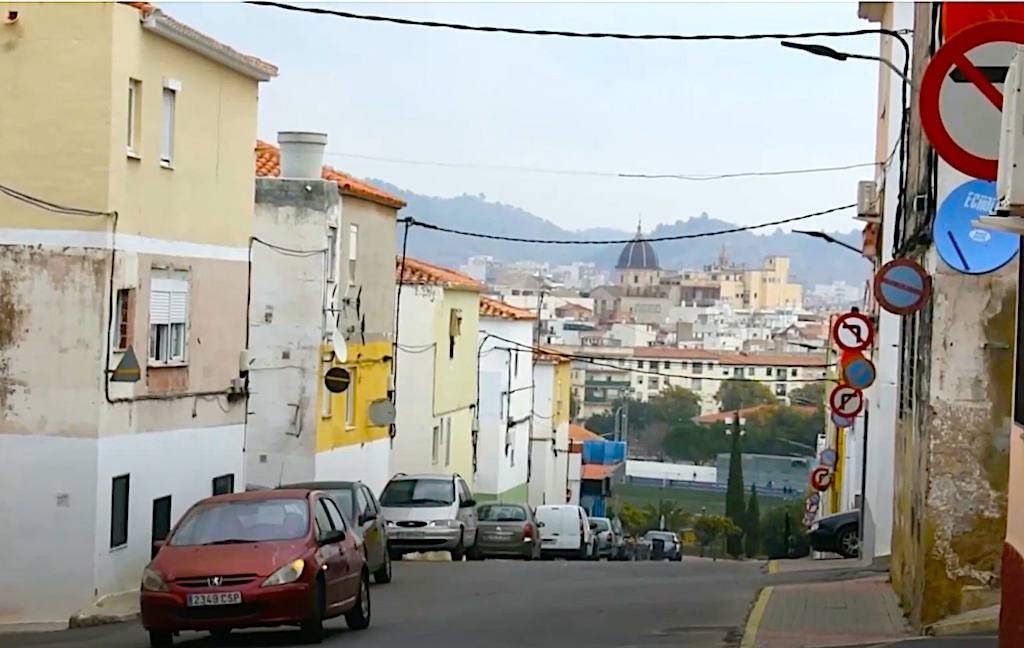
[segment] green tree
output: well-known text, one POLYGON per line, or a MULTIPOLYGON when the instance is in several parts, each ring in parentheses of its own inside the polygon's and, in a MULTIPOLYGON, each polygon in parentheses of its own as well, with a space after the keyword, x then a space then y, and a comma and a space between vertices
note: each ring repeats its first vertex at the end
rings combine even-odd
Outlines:
POLYGON ((729 518, 720 516, 707 515, 697 517, 693 525, 694 531, 700 544, 700 555, 703 556, 706 547, 712 543, 724 537, 728 540, 742 533, 740 529, 729 518))
POLYGON ((628 503, 624 503, 619 511, 618 518, 622 523, 625 531, 630 534, 641 534, 647 530, 646 525, 648 517, 646 513, 628 503))
POLYGON ((649 399, 647 405, 649 410, 648 415, 652 422, 664 422, 669 424, 670 426, 684 422, 690 422, 700 415, 700 397, 692 391, 681 387, 671 386, 649 399))
MULTIPOLYGON (((742 458, 741 432, 738 412, 734 419, 732 432, 730 457, 726 497, 726 515, 733 523, 742 528, 744 521, 745 509, 742 458)), ((738 536, 728 536, 727 541, 727 551, 732 557, 737 557, 743 553, 742 540, 742 533, 738 536)))
POLYGON ((825 395, 826 384, 823 382, 813 382, 789 392, 789 400, 793 405, 817 407, 823 409, 825 405, 825 395))
POLYGON ((771 454, 789 454, 793 452, 801 452, 813 456, 817 437, 824 432, 825 426, 824 412, 820 410, 807 411, 800 407, 777 406, 747 417, 744 445, 748 452, 771 454))
POLYGON ((730 379, 722 382, 716 395, 721 411, 732 411, 753 406, 776 404, 776 399, 769 388, 759 382, 743 379, 730 379))
POLYGON ((774 507, 767 511, 761 522, 761 541, 763 552, 770 558, 797 558, 807 556, 810 550, 807 542, 805 530, 802 525, 802 519, 804 512, 804 501, 800 500, 784 506, 774 507), (787 514, 789 518, 789 542, 787 547, 786 534, 787 526, 786 521, 787 514))
POLYGON ((748 558, 753 558, 757 556, 760 550, 760 515, 758 499, 755 485, 752 485, 745 515, 745 519, 746 523, 744 540, 745 552, 748 558))

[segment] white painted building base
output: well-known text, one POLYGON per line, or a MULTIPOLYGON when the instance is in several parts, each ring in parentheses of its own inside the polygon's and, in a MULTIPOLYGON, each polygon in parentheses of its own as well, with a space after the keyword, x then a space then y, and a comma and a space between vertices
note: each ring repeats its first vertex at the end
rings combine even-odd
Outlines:
POLYGON ((138 589, 141 570, 150 560, 153 499, 171 495, 173 525, 193 503, 212 494, 214 477, 234 474, 236 491, 243 489, 243 425, 221 427, 135 434, 87 439, 0 434, 0 624, 66 622, 71 615, 101 597, 138 589), (110 548, 112 478, 129 474, 128 544, 110 548))
POLYGON ((391 476, 389 471, 390 439, 387 438, 369 443, 342 447, 315 454, 315 479, 319 481, 338 480, 359 480, 368 486, 378 497, 391 476))

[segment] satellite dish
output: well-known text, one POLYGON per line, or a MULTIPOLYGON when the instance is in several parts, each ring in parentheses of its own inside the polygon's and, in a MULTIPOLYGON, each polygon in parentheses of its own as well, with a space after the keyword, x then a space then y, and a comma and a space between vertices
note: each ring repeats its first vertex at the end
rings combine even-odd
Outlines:
POLYGON ((387 398, 375 400, 368 406, 368 416, 373 427, 380 427, 389 426, 395 422, 396 412, 395 405, 387 398))
POLYGON ((331 340, 330 340, 337 362, 342 363, 347 362, 347 344, 344 337, 335 325, 331 333, 331 340))

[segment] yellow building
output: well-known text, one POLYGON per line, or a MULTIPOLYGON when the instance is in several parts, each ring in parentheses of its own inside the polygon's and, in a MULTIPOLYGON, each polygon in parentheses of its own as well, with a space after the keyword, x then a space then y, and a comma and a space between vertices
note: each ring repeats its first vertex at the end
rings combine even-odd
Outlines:
POLYGON ((789 307, 799 307, 802 303, 802 285, 789 282, 789 273, 790 261, 789 257, 773 256, 766 258, 763 268, 748 270, 743 271, 743 283, 745 299, 745 307, 753 309, 771 309, 789 307))
POLYGON ((0 444, 6 478, 20 487, 0 494, 0 510, 7 511, 0 533, 0 554, 19 558, 0 563, 0 623, 65 620, 98 597, 136 589, 154 537, 162 536, 190 505, 205 496, 242 489, 245 406, 245 383, 239 360, 246 346, 247 251, 253 216, 252 143, 256 134, 259 84, 277 75, 276 67, 228 47, 144 3, 0 3, 0 182, 10 190, 0 197, 0 444), (50 568, 40 572, 33 557, 44 558, 50 568))
POLYGON ((474 412, 477 400, 478 337, 480 300, 484 285, 459 272, 407 257, 398 257, 396 271, 401 278, 399 329, 397 352, 397 426, 391 456, 391 471, 409 473, 456 473, 471 483, 476 470, 477 446, 473 431, 474 412))
MULTIPOLYGON (((394 271, 396 218, 405 201, 328 166, 322 166, 321 178, 337 184, 340 200, 340 226, 327 233, 329 273, 328 277, 329 309, 327 332, 320 346, 321 359, 316 393, 317 407, 314 473, 317 480, 361 480, 378 494, 389 478, 390 439, 394 426, 391 386, 393 348, 395 277, 394 271), (347 390, 338 394, 327 392, 323 379, 327 371, 336 366, 344 367, 352 378, 347 390)), ((257 142, 257 176, 276 177, 281 175, 281 154, 279 148, 265 142, 257 142)))

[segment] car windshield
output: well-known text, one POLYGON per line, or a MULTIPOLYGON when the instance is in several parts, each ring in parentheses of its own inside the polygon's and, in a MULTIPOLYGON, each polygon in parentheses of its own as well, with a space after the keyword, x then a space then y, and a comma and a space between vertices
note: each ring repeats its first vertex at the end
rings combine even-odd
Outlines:
POLYGON ((610 530, 611 526, 609 520, 601 518, 592 518, 591 521, 595 523, 595 530, 603 532, 610 530))
POLYGON ((487 505, 480 507, 478 513, 479 521, 498 522, 524 521, 528 520, 526 512, 521 506, 509 505, 487 505))
POLYGON ((169 542, 170 546, 192 546, 292 540, 304 537, 309 529, 308 503, 302 499, 267 499, 220 502, 197 505, 188 512, 169 542))
POLYGON ((380 498, 381 505, 386 507, 405 506, 448 506, 455 502, 454 481, 446 479, 403 479, 390 482, 384 490, 380 498))
POLYGON ((349 489, 330 489, 325 491, 335 502, 348 519, 346 522, 355 518, 355 511, 353 495, 353 491, 349 489))
POLYGON ((644 537, 648 540, 662 540, 667 542, 674 541, 676 538, 674 534, 670 532, 658 531, 649 531, 644 537))

